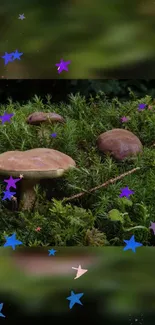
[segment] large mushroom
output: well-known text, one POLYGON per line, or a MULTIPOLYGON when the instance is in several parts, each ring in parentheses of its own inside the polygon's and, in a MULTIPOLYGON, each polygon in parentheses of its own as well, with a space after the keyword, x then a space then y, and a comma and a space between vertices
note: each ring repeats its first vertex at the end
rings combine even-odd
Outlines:
POLYGON ((38 148, 25 151, 10 151, 0 154, 0 175, 7 175, 18 178, 20 174, 24 175, 21 181, 21 198, 20 208, 23 210, 30 210, 34 203, 35 199, 35 195, 34 186, 39 183, 40 179, 51 178, 56 178, 62 176, 64 172, 71 168, 75 167, 75 162, 72 158, 67 155, 63 153, 53 149, 43 148, 38 148))
POLYGON ((118 129, 113 129, 103 133, 98 137, 97 141, 97 145, 100 151, 104 153, 109 153, 116 158, 116 159, 121 160, 130 156, 134 156, 142 151, 142 145, 138 137, 131 132, 127 130, 116 128, 118 129))
POLYGON ((26 122, 31 125, 42 126, 38 131, 38 136, 40 140, 45 139, 48 145, 50 142, 50 131, 48 126, 54 123, 63 123, 65 122, 64 118, 60 115, 54 112, 47 112, 49 113, 43 112, 34 112, 27 117, 26 122))

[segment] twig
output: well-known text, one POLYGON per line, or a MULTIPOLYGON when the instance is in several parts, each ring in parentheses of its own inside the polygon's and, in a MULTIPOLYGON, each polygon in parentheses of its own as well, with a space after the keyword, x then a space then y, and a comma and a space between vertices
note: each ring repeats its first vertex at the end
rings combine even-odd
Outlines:
POLYGON ((106 187, 107 185, 115 183, 116 181, 121 179, 128 175, 133 173, 137 171, 138 170, 140 170, 140 167, 137 167, 133 169, 118 176, 112 179, 111 179, 100 185, 90 189, 90 190, 83 192, 80 193, 67 198, 64 198, 63 201, 64 202, 72 200, 76 198, 78 198, 82 196, 87 193, 88 194, 94 191, 103 187, 106 187))

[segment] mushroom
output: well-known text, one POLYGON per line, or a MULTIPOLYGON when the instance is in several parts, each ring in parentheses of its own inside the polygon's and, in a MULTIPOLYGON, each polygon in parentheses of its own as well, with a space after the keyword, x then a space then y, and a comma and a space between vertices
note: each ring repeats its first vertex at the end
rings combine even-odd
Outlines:
POLYGON ((64 172, 71 168, 75 167, 75 162, 72 158, 65 154, 53 149, 43 148, 38 148, 25 151, 10 151, 0 154, 0 175, 8 175, 14 177, 19 177, 19 173, 23 175, 21 182, 21 199, 20 208, 23 210, 30 210, 35 202, 35 193, 34 186, 39 183, 40 179, 51 178, 56 178, 62 176, 64 172))
POLYGON ((42 128, 40 128, 38 132, 38 136, 40 140, 45 139, 48 145, 50 142, 50 132, 48 127, 46 126, 57 122, 59 123, 63 123, 65 122, 64 118, 60 115, 54 112, 44 113, 46 112, 35 112, 33 113, 27 117, 26 122, 31 125, 42 126, 42 128))
POLYGON ((137 136, 136 136, 131 132, 127 130, 116 128, 118 129, 113 129, 109 131, 103 133, 98 137, 97 141, 97 145, 100 151, 104 152, 105 153, 109 153, 117 159, 119 160, 123 160, 125 158, 130 156, 134 156, 142 151, 142 145, 140 141, 137 136))
POLYGON ((39 125, 43 123, 49 123, 58 122, 63 123, 65 122, 64 118, 60 115, 54 112, 44 113, 46 112, 35 112, 33 113, 27 117, 26 121, 28 124, 35 125, 39 125))

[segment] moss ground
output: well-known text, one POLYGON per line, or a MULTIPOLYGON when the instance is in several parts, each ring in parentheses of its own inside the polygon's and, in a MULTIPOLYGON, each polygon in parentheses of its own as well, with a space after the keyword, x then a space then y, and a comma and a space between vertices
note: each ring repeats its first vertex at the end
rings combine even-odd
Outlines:
MULTIPOLYGON (((13 114, 12 123, 0 124, 0 153, 11 150, 26 150, 39 147, 47 147, 56 149, 70 155, 76 162, 78 168, 67 173, 63 178, 52 181, 48 180, 42 182, 36 189, 36 201, 32 212, 24 212, 16 211, 12 203, 8 201, 0 201, 0 244, 3 245, 5 241, 5 236, 16 232, 18 239, 22 241, 25 246, 85 246, 124 245, 123 239, 129 239, 133 233, 136 239, 144 245, 154 245, 154 237, 152 232, 149 228, 151 221, 155 221, 155 149, 154 145, 155 139, 155 106, 151 97, 147 96, 138 100, 131 92, 131 101, 120 103, 116 97, 110 102, 103 93, 99 93, 95 98, 90 98, 89 102, 78 94, 75 96, 71 95, 69 104, 62 103, 54 104, 48 95, 46 103, 36 96, 26 104, 13 103, 10 99, 7 105, 0 106, 0 116, 6 111, 13 114), (99 134, 113 128, 124 128, 131 131, 138 136, 143 145, 143 154, 134 159, 127 159, 122 162, 116 162, 112 157, 101 155, 96 146, 96 140, 99 134), (38 127, 27 125, 25 120, 28 115, 36 111, 53 111, 58 113, 66 119, 66 125, 57 124, 48 126, 48 130, 44 131, 44 126, 41 127, 43 136, 38 138, 38 127), (135 167, 140 167, 140 170, 105 188, 101 188, 90 194, 86 194, 81 198, 66 202, 63 199, 101 184, 135 167), (136 193, 129 198, 131 199, 119 198, 120 189, 127 186, 136 193), (138 103, 143 103, 153 106, 151 110, 147 109, 138 112, 138 103), (120 119, 124 116, 129 116, 130 120, 123 124, 120 119), (50 137, 51 132, 58 135, 54 138, 50 137), (38 232, 34 229, 38 227, 42 228, 38 232)), ((6 185, 1 177, 0 186, 1 198, 6 185)))

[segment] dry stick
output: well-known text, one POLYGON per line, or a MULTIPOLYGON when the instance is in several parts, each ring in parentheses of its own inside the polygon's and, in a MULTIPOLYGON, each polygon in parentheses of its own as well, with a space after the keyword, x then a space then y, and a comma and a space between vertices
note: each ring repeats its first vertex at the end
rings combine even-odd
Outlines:
POLYGON ((121 179, 128 175, 137 171, 138 170, 140 170, 140 167, 137 167, 133 169, 118 176, 114 178, 109 180, 102 184, 91 189, 87 191, 83 192, 80 193, 67 198, 64 198, 63 201, 64 202, 72 200, 76 198, 78 198, 82 196, 87 193, 88 194, 94 191, 103 187, 106 187, 107 185, 115 183, 116 181, 121 179))

